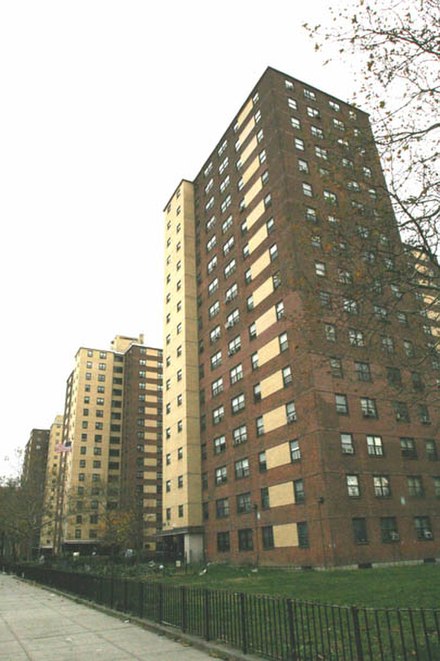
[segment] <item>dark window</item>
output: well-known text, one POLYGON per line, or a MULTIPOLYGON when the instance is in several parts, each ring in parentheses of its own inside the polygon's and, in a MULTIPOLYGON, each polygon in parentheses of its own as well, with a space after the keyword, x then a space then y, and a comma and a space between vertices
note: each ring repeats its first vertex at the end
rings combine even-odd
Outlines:
POLYGON ((239 551, 249 551, 253 550, 253 542, 252 529, 239 529, 238 532, 238 543, 239 551))
POLYGON ((354 542, 357 544, 364 544, 368 542, 366 519, 364 518, 353 518, 352 523, 354 542))

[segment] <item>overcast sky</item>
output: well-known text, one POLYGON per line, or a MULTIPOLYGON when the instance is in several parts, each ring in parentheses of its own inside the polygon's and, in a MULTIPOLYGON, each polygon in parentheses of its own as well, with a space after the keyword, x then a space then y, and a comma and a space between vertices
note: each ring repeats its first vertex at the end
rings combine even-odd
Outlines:
POLYGON ((347 101, 357 85, 344 61, 324 67, 301 23, 314 23, 328 20, 328 2, 321 0, 278 0, 166 1, 154 3, 146 0, 3 0, 0 4, 0 182, 2 317, 0 328, 2 349, 0 475, 15 467, 13 449, 24 447, 33 428, 49 428, 56 414, 63 412, 66 379, 73 368, 74 355, 80 346, 107 349, 115 334, 145 335, 146 345, 162 346, 163 208, 182 177, 192 180, 268 64, 347 101))

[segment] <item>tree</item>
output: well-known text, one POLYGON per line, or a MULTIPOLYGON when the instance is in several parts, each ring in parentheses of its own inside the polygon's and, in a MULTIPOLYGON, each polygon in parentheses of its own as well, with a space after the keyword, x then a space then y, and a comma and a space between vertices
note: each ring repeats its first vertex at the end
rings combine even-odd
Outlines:
POLYGON ((376 143, 379 149, 390 195, 400 230, 406 244, 428 256, 429 260, 436 266, 440 248, 440 189, 439 185, 440 85, 440 12, 437 0, 374 0, 370 2, 358 0, 354 9, 352 3, 342 8, 331 9, 332 27, 304 25, 316 44, 316 50, 324 50, 337 43, 338 57, 349 58, 355 56, 356 67, 361 62, 360 86, 354 100, 371 113, 376 143))

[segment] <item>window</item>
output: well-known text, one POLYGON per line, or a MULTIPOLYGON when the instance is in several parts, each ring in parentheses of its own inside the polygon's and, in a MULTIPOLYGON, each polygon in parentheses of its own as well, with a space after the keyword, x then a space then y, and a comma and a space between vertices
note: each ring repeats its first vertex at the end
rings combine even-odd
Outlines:
POLYGON ((298 159, 298 168, 300 172, 309 174, 309 169, 308 162, 302 159, 298 159))
POLYGON ((242 379, 244 374, 242 364, 240 363, 230 370, 230 381, 231 385, 237 382, 242 379))
POLYGON ((350 497, 360 497, 360 493, 359 478, 357 475, 346 475, 347 492, 350 497))
POLYGON ((390 481, 388 476, 381 475, 379 476, 373 476, 373 483, 374 493, 376 497, 382 498, 391 496, 391 492, 390 481))
POLYGON ((405 402, 397 401, 393 401, 392 404, 395 413, 395 417, 396 421, 403 422, 409 422, 410 420, 408 407, 405 402))
POLYGON ((332 300, 331 295, 329 292, 325 291, 320 291, 319 294, 319 298, 321 307, 327 309, 331 310, 332 308, 332 300))
POLYGON ((233 414, 237 413, 245 408, 245 395, 242 393, 231 399, 231 409, 233 414))
POLYGON ((232 200, 230 193, 223 201, 221 204, 221 212, 224 213, 230 205, 232 200))
POLYGON ((225 466, 220 466, 222 467, 218 467, 215 471, 215 484, 218 485, 222 484, 227 482, 227 467, 225 466))
POLYGON ((214 425, 218 424, 223 420, 224 416, 224 406, 222 405, 212 410, 212 420, 214 425))
POLYGON ((301 458, 301 453, 299 443, 300 442, 296 439, 289 441, 289 445, 291 462, 294 463, 300 460, 301 458))
POLYGON ((220 338, 221 334, 221 329, 220 325, 215 326, 210 332, 210 343, 212 344, 214 343, 220 338))
POLYGON ((250 472, 249 463, 249 459, 245 458, 235 462, 235 478, 238 479, 244 478, 249 476, 250 472))
POLYGON ((267 550, 274 548, 274 541, 273 528, 270 524, 269 526, 263 526, 261 529, 262 543, 263 549, 267 550))
POLYGON ((353 518, 352 521, 353 539, 356 544, 364 544, 368 543, 367 527, 365 518, 353 518))
POLYGON ((298 106, 296 100, 292 99, 293 98, 288 98, 288 106, 290 109, 297 110, 298 108, 298 106))
POLYGON ((219 301, 217 301, 211 305, 208 309, 208 315, 210 319, 217 315, 218 314, 220 310, 220 306, 219 301))
POLYGON ((178 488, 182 488, 183 486, 183 477, 184 476, 180 475, 179 474, 177 482, 178 488))
POLYGON ((414 519, 414 523, 416 535, 416 538, 421 541, 433 540, 432 528, 429 516, 415 516, 414 519))
POLYGON ((223 352, 219 351, 212 355, 210 359, 211 367, 212 370, 216 368, 221 365, 222 361, 222 353, 223 352))
POLYGON ((239 551, 249 551, 253 550, 253 544, 252 529, 239 529, 238 532, 238 545, 239 551))
POLYGON ((336 194, 330 191, 324 189, 323 194, 324 200, 328 203, 332 205, 337 205, 337 198, 336 194))
POLYGON ((315 273, 317 276, 324 277, 326 276, 326 267, 325 263, 321 262, 315 261, 315 273))
POLYGON ((257 336, 257 330, 256 323, 254 322, 248 327, 248 331, 250 340, 252 340, 256 338, 257 336))
POLYGON ((401 437, 400 440, 401 453, 402 457, 407 458, 413 459, 417 457, 416 447, 414 438, 408 437, 401 437))
POLYGON ((337 378, 343 378, 343 370, 342 363, 341 359, 334 357, 330 357, 329 359, 330 371, 332 377, 337 378))
POLYGON ((238 494, 236 497, 236 503, 237 513, 240 514, 244 513, 248 513, 252 510, 251 496, 250 491, 242 494, 238 494))
POLYGON ((303 503, 305 500, 304 483, 303 479, 298 479, 293 481, 294 497, 294 501, 296 504, 303 503))
POLYGON ((263 416, 260 416, 256 418, 256 433, 257 437, 262 436, 264 433, 264 420, 263 416))
POLYGON ((296 402, 293 401, 286 403, 285 407, 286 415, 286 420, 288 424, 295 422, 297 419, 297 415, 296 410, 295 403, 296 402))
POLYGON ((295 129, 301 130, 301 125, 299 119, 298 119, 295 117, 290 117, 291 126, 295 129))
POLYGON ((408 340, 403 340, 403 345, 404 351, 407 357, 414 357, 415 355, 414 347, 412 342, 408 340))
POLYGON ((429 411, 426 405, 422 404, 418 404, 418 411, 419 419, 422 424, 430 424, 431 421, 429 411))
POLYGON ((402 384, 401 372, 399 368, 395 367, 387 367, 387 378, 388 384, 394 387, 400 387, 402 384))
POLYGON ((351 433, 341 433, 340 436, 341 450, 343 454, 354 454, 354 452, 353 437, 351 433))
POLYGON ((421 476, 407 476, 407 483, 409 496, 419 498, 424 496, 424 492, 422 480, 421 476))
POLYGON ((279 348, 280 352, 283 352, 287 350, 288 346, 288 340, 287 333, 285 332, 280 335, 279 336, 279 348))
POLYGON ((425 446, 426 456, 428 460, 434 461, 438 459, 437 447, 436 446, 436 441, 432 439, 427 439, 425 442, 425 446))
POLYGON ((229 499, 227 498, 224 498, 216 500, 216 517, 219 518, 224 518, 229 516, 229 499))
POLYGON ((378 418, 376 403, 374 399, 364 397, 360 398, 361 410, 363 418, 378 418))
POLYGON ((304 141, 303 140, 299 138, 295 138, 294 141, 294 145, 296 149, 300 151, 304 151, 305 147, 304 141))
POLYGON ((208 286, 208 296, 210 296, 217 290, 219 285, 219 281, 218 278, 216 278, 210 282, 208 286))
POLYGON ((223 253, 225 256, 233 249, 235 242, 235 241, 234 237, 231 237, 224 243, 223 248, 223 253))
POLYGON ((313 197, 313 192, 312 187, 310 184, 306 183, 302 183, 302 186, 303 194, 308 197, 313 197))
POLYGON ((228 355, 231 356, 240 351, 241 347, 241 339, 239 335, 232 340, 228 343, 228 355))
POLYGON ((266 472, 267 470, 267 466, 266 455, 265 451, 261 451, 258 455, 258 466, 259 472, 266 472))
POLYGON ((282 369, 282 373, 283 385, 285 387, 292 383, 293 380, 292 375, 292 371, 290 366, 287 366, 282 369))
POLYGON ((274 244, 269 248, 269 253, 270 261, 274 261, 278 256, 278 251, 277 246, 278 245, 274 244))
POLYGON ((314 126, 311 126, 310 128, 312 136, 316 137, 314 138, 323 139, 324 137, 324 133, 322 129, 318 127, 314 126))
POLYGON ((341 269, 340 268, 338 272, 338 276, 339 282, 340 282, 344 284, 351 284, 353 280, 352 275, 349 271, 341 269))
POLYGON ((226 451, 226 439, 224 435, 221 435, 221 436, 214 438, 213 444, 214 448, 214 454, 220 454, 226 451))
POLYGON ((258 368, 259 364, 258 352, 254 352, 251 356, 251 364, 252 370, 256 370, 258 368))
POLYGON ((308 526, 307 522, 297 522, 297 526, 298 546, 301 548, 309 548, 309 541, 308 526))
POLYGON ((436 498, 440 498, 440 477, 436 476, 433 477, 434 494, 436 498))
POLYGON ((392 516, 390 517, 381 517, 380 522, 381 541, 384 543, 390 543, 399 541, 400 537, 398 531, 396 518, 392 516))
POLYGON ((417 391, 421 391, 424 389, 424 385, 422 377, 420 373, 418 372, 411 372, 411 378, 413 389, 417 391))
POLYGON ((227 278, 229 277, 235 272, 237 264, 236 259, 234 258, 228 263, 224 269, 224 277, 227 278))
POLYGON ((381 336, 381 340, 382 350, 387 353, 392 354, 390 353, 394 353, 394 341, 392 337, 388 336, 381 336))
POLYGON ((243 443, 247 441, 247 427, 245 424, 233 429, 232 436, 233 442, 233 446, 236 446, 243 443))
POLYGON ((183 518, 184 514, 184 506, 182 505, 178 505, 178 516, 179 518, 183 518))
POLYGON ((335 342, 336 340, 336 327, 334 324, 330 324, 326 323, 325 325, 324 323, 324 328, 326 340, 330 342, 335 342))
POLYGON ((355 370, 357 377, 359 381, 370 382, 371 380, 371 372, 369 363, 361 362, 355 362, 355 370))
POLYGON ((214 236, 210 238, 206 245, 206 251, 209 252, 216 246, 217 240, 215 234, 214 236))
POLYGON ((317 146, 315 146, 315 155, 319 158, 324 160, 328 160, 328 151, 325 149, 321 147, 317 146))
POLYGON ((364 345, 364 336, 363 332, 355 329, 349 329, 349 341, 352 346, 359 347, 363 347, 364 345))
POLYGON ((348 314, 355 315, 359 314, 359 308, 358 304, 355 300, 347 298, 343 298, 343 310, 348 314))
POLYGON ((209 275, 216 267, 217 265, 217 255, 216 255, 208 262, 207 267, 207 271, 209 275))
POLYGON ((240 321, 240 312, 238 308, 234 308, 236 309, 231 311, 226 318, 226 328, 231 328, 240 321))
POLYGON ((230 549, 230 536, 229 532, 221 532, 217 533, 217 550, 220 552, 228 552, 230 549))
POLYGON ((253 393, 254 401, 256 402, 261 400, 261 388, 260 383, 258 383, 253 386, 253 393))
POLYGON ((264 487, 260 489, 260 498, 261 508, 264 509, 269 509, 270 507, 269 494, 269 489, 268 487, 264 487))
POLYGON ((305 211, 305 216, 306 220, 315 223, 317 223, 318 219, 317 217, 317 213, 315 209, 310 207, 307 207, 305 211))
POLYGON ((344 415, 348 415, 348 403, 347 396, 344 394, 335 394, 335 398, 336 412, 339 414, 344 415))
POLYGON ((367 452, 369 456, 373 456, 380 457, 384 456, 383 442, 381 436, 373 435, 366 435, 367 445, 367 452))
POLYGON ((284 304, 282 300, 275 305, 275 311, 277 320, 280 320, 284 318, 284 304))

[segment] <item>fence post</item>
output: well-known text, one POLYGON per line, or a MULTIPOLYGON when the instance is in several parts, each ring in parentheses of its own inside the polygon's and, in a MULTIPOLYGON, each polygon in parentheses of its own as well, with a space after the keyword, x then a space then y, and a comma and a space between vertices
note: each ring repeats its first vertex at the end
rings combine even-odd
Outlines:
POLYGON ((354 606, 351 609, 352 620, 354 629, 355 644, 356 650, 356 661, 363 661, 364 659, 362 647, 362 643, 360 627, 359 620, 359 609, 354 606))
POLYGON ((144 611, 144 584, 141 580, 138 583, 139 588, 138 601, 138 616, 143 619, 144 611))
POLYGON ((128 579, 125 579, 124 582, 124 612, 127 612, 128 610, 128 579))
POLYGON ((210 638, 209 617, 209 590, 205 588, 204 593, 204 626, 205 638, 208 642, 210 638))
POLYGON ((159 615, 158 619, 159 623, 162 623, 163 617, 163 584, 159 582, 159 596, 158 603, 159 611, 159 615))
POLYGON ((248 650, 247 634, 246 625, 246 611, 245 594, 241 592, 239 596, 240 602, 240 625, 242 637, 242 650, 245 655, 248 650))
POLYGON ((185 586, 181 586, 181 614, 182 632, 185 633, 187 629, 186 607, 186 588, 185 586))
POLYGON ((287 599, 286 602, 287 606, 288 628, 289 638, 290 656, 289 658, 293 661, 297 661, 296 646, 295 632, 294 617, 294 605, 292 599, 287 599))
POLYGON ((115 576, 111 575, 110 580, 110 608, 113 609, 114 601, 114 577, 115 576))

